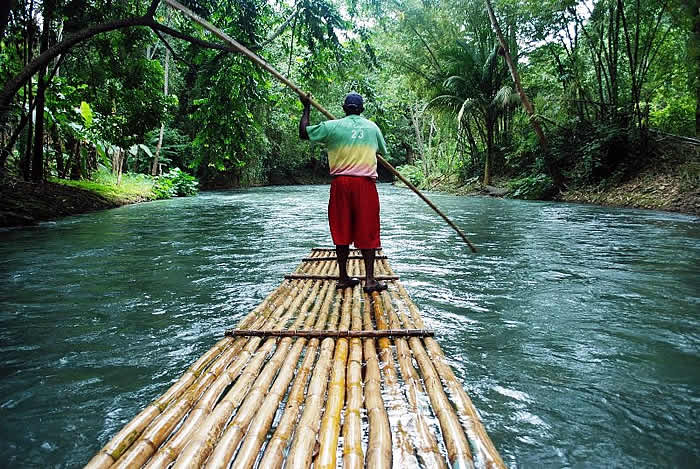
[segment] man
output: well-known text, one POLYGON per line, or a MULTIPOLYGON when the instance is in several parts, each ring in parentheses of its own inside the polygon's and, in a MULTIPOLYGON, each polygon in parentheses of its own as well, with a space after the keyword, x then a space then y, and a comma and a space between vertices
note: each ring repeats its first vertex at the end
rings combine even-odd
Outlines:
POLYGON ((333 177, 331 188, 328 213, 331 235, 336 248, 337 259, 339 267, 339 281, 336 287, 340 289, 356 286, 360 281, 347 275, 347 261, 349 253, 349 245, 353 243, 362 252, 366 273, 364 290, 368 293, 385 290, 388 285, 378 282, 374 277, 375 249, 380 248, 379 223, 379 200, 376 187, 377 169, 376 153, 386 155, 386 146, 381 131, 374 123, 360 116, 364 109, 362 97, 356 93, 349 93, 345 98, 343 107, 346 117, 341 119, 326 121, 314 126, 309 126, 310 100, 306 97, 301 98, 304 108, 299 127, 299 135, 301 139, 325 143, 327 145, 330 173, 333 177))

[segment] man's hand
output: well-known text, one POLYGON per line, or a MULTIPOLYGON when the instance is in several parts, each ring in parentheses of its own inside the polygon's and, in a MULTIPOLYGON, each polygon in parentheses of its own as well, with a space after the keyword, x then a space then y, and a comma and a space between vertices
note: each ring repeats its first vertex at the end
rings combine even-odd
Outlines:
POLYGON ((304 107, 299 127, 299 137, 304 140, 308 140, 309 138, 306 128, 309 124, 310 120, 310 108, 311 104, 310 95, 300 95, 300 100, 304 107))

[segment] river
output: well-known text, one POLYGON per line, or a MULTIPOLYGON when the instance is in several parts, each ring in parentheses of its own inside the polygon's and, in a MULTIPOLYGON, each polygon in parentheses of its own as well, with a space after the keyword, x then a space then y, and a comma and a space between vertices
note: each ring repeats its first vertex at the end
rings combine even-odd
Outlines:
MULTIPOLYGON (((411 192, 381 184, 383 248, 438 339, 478 409, 496 446, 510 467, 698 467, 700 453, 700 218, 662 212, 434 194, 430 197, 460 225, 480 251, 472 255, 456 234, 411 192)), ((83 465, 119 428, 172 383, 183 371, 280 282, 315 245, 330 245, 326 219, 327 186, 302 186, 205 193, 197 197, 153 202, 68 218, 31 228, 0 231, 0 465, 8 467, 74 467, 83 465)))

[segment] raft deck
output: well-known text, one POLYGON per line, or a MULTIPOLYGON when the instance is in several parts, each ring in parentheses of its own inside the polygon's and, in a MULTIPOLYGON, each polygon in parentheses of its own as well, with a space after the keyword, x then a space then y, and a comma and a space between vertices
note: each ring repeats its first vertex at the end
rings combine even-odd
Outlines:
MULTIPOLYGON (((455 467, 506 467, 481 423, 475 407, 452 371, 432 332, 426 330, 419 312, 381 251, 376 252, 375 275, 389 283, 388 292, 365 294, 361 285, 336 291, 338 268, 333 248, 314 248, 309 257, 231 331, 191 366, 178 381, 123 428, 87 463, 87 468, 167 467, 248 468, 304 467, 327 468, 455 467)), ((364 266, 358 250, 352 250, 348 264, 349 275, 363 278, 364 266)))

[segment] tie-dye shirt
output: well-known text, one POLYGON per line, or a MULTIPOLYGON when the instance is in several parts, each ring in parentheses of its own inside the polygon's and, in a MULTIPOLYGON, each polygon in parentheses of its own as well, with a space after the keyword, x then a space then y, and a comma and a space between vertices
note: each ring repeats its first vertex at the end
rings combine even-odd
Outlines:
POLYGON ((341 119, 325 121, 317 125, 307 126, 306 130, 311 141, 320 142, 327 144, 330 172, 332 176, 344 175, 377 178, 377 164, 376 153, 387 154, 385 141, 379 128, 372 122, 358 115, 349 115, 341 119))

